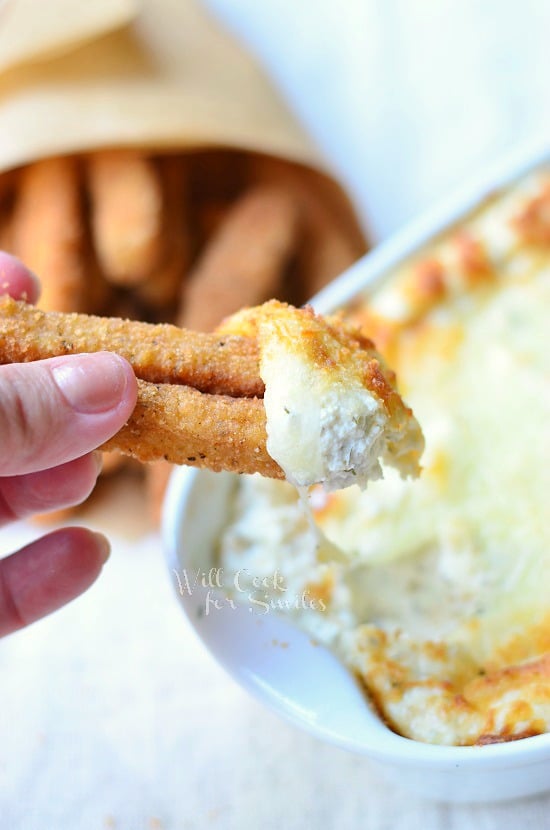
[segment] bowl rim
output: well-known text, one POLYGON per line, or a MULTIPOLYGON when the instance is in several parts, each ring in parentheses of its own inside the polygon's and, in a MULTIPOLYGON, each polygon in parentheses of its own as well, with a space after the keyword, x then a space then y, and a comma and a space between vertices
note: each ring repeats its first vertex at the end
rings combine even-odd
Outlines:
MULTIPOLYGON (((313 298, 310 304, 321 313, 330 312, 348 302, 354 297, 371 289, 394 267, 473 210, 486 199, 522 176, 534 171, 549 160, 549 143, 545 137, 521 148, 490 168, 487 172, 411 223, 406 228, 379 245, 313 298)), ((397 734, 379 719, 383 729, 373 736, 372 744, 358 743, 338 739, 317 725, 306 724, 296 717, 278 710, 279 715, 324 740, 374 759, 402 765, 438 766, 443 769, 463 767, 476 768, 481 764, 486 768, 503 768, 515 766, 519 761, 523 767, 550 760, 550 733, 481 746, 449 746, 423 743, 397 734)), ((181 541, 189 497, 202 473, 199 469, 180 467, 173 471, 164 501, 161 524, 162 541, 169 569, 179 566, 178 551, 181 541)), ((239 682, 256 697, 265 701, 253 684, 239 676, 239 682)), ((201 637, 192 620, 188 619, 191 628, 201 637)))
POLYGON ((461 187, 407 224, 403 228, 380 243, 314 296, 309 303, 320 313, 329 313, 341 305, 347 303, 356 295, 373 288, 402 260, 413 255, 422 247, 451 227, 485 201, 513 183, 517 179, 548 163, 550 156, 550 139, 546 135, 520 147, 488 167, 482 174, 469 180, 461 187))

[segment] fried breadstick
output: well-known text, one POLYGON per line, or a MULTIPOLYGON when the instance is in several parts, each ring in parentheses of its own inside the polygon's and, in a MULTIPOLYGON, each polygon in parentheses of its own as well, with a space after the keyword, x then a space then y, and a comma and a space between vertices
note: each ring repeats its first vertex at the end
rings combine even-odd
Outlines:
POLYGON ((116 289, 104 279, 101 269, 99 265, 93 243, 89 226, 86 226, 82 250, 83 265, 86 270, 86 312, 99 315, 111 313, 111 308, 115 298, 116 289))
MULTIPOLYGON (((255 306, 278 293, 286 266, 296 244, 298 228, 298 214, 292 201, 287 194, 272 186, 261 186, 251 190, 229 209, 208 244, 186 288, 177 322, 180 326, 198 331, 209 331, 242 306, 255 306)), ((171 464, 161 462, 147 467, 146 478, 152 519, 158 523, 163 498, 171 470, 171 464)))
POLYGON ((145 462, 163 459, 173 463, 241 473, 259 472, 267 477, 284 478, 283 472, 266 451, 265 411, 261 399, 232 398, 228 396, 203 394, 190 387, 170 384, 154 384, 138 380, 138 403, 128 422, 121 431, 103 446, 102 450, 117 450, 145 462))
POLYGON ((145 281, 136 286, 136 294, 141 302, 156 309, 165 308, 177 302, 188 270, 191 256, 191 242, 189 226, 187 182, 185 160, 180 156, 167 156, 157 160, 163 187, 162 246, 159 265, 148 277, 145 281))
MULTIPOLYGON (((128 422, 102 449, 118 450, 141 461, 166 461, 235 472, 258 473, 278 479, 285 475, 300 487, 322 482, 333 488, 367 481, 380 475, 379 458, 398 468, 403 475, 418 475, 423 439, 419 426, 395 389, 395 378, 364 333, 349 327, 338 318, 317 317, 311 308, 297 309, 274 300, 258 307, 245 309, 224 322, 227 338, 241 335, 256 343, 260 356, 253 362, 265 383, 264 399, 205 393, 184 384, 152 383, 138 378, 138 402, 128 422)), ((3 298, 0 302, 0 363, 51 357, 56 353, 48 344, 58 344, 59 330, 49 342, 43 326, 38 350, 14 323, 19 316, 32 317, 24 303, 3 298)), ((45 318, 58 323, 80 320, 81 330, 73 329, 70 351, 87 351, 86 327, 96 330, 92 336, 101 337, 101 347, 124 353, 107 336, 113 332, 102 318, 34 312, 38 323, 45 318)), ((220 343, 208 335, 181 333, 196 339, 202 359, 208 361, 207 343, 216 350, 220 343)), ((168 355, 162 357, 163 369, 148 369, 158 375, 167 369, 168 355)), ((121 321, 114 321, 119 332, 121 321)), ((160 331, 167 327, 149 327, 160 331)))
POLYGON ((183 299, 183 322, 197 331, 211 331, 225 316, 246 305, 257 305, 277 294, 284 271, 295 251, 299 227, 299 214, 291 196, 283 190, 273 186, 260 186, 249 191, 229 210, 219 229, 209 243, 189 279, 183 299))
POLYGON ((263 384, 259 378, 257 346, 253 340, 245 337, 193 333, 169 324, 154 325, 149 323, 76 314, 45 313, 26 303, 5 296, 0 298, 0 363, 32 361, 48 357, 109 349, 126 358, 133 366, 138 377, 157 383, 168 382, 186 384, 202 391, 240 397, 262 396, 263 384))
POLYGON ((297 271, 299 275, 299 284, 292 301, 300 304, 309 300, 329 282, 349 267, 366 252, 365 239, 353 215, 342 194, 330 180, 314 171, 284 160, 265 156, 251 158, 251 175, 257 181, 284 187, 303 213, 303 227, 297 261, 297 271))
MULTIPOLYGON (((190 334, 173 326, 139 323, 73 314, 44 313, 25 303, 3 296, 0 300, 0 363, 31 361, 61 354, 96 351, 100 348, 109 348, 130 360, 135 371, 159 381, 179 374, 181 379, 207 387, 228 385, 236 392, 238 366, 247 372, 244 382, 245 394, 257 364, 257 356, 252 341, 245 338, 218 338, 213 335, 190 334), (233 357, 234 366, 228 373, 221 371, 224 361, 233 357), (202 361, 208 362, 208 351, 219 366, 200 365, 202 361), (162 356, 171 359, 155 367, 154 361, 162 356), (203 344, 193 352, 193 342, 203 344)), ((101 449, 117 450, 143 461, 165 459, 171 462, 244 472, 260 471, 276 478, 283 474, 265 450, 265 414, 260 399, 203 393, 189 386, 138 380, 138 403, 127 425, 101 449)), ((261 389, 261 381, 256 377, 253 384, 261 389)))
POLYGON ((83 231, 83 220, 77 161, 70 157, 58 157, 37 162, 23 168, 20 174, 18 191, 13 218, 13 252, 35 272, 40 275, 42 290, 39 306, 47 310, 70 311, 81 310, 85 307, 87 289, 85 267, 82 255, 83 231))
POLYGON ((87 181, 91 198, 91 225, 97 256, 106 278, 113 283, 126 286, 138 284, 153 274, 162 256, 162 191, 159 173, 155 164, 141 153, 131 150, 114 150, 94 152, 87 160, 87 181))

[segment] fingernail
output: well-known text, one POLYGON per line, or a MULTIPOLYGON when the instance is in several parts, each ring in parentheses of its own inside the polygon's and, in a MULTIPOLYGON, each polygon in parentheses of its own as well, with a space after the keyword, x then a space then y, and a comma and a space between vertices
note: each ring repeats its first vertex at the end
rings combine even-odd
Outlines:
POLYGON ((99 547, 103 563, 104 563, 108 560, 110 556, 111 548, 110 544, 108 540, 103 534, 96 532, 92 533, 95 537, 99 547))
POLYGON ((94 414, 103 412, 115 407, 122 399, 127 383, 126 367, 122 358, 112 353, 103 352, 94 354, 84 354, 64 359, 52 368, 53 377, 62 394, 73 409, 83 414, 94 414))

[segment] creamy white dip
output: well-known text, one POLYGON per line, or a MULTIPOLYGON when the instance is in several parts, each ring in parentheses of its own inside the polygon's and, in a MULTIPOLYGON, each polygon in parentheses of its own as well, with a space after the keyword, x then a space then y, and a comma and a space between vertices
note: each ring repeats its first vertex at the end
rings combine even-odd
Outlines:
MULTIPOLYGON (((540 191, 542 179, 535 177, 504 193, 461 226, 483 246, 493 268, 478 284, 464 286, 455 255, 455 229, 422 254, 443 263, 454 287, 422 319, 403 326, 390 352, 403 391, 417 414, 426 438, 423 476, 417 481, 403 481, 392 469, 362 492, 357 486, 335 494, 316 489, 311 496, 317 525, 345 556, 342 562, 320 554, 318 541, 290 484, 253 478, 241 481, 230 521, 220 541, 220 562, 231 586, 231 573, 244 568, 251 578, 278 572, 284 581, 286 605, 278 606, 282 590, 262 589, 262 599, 289 616, 317 640, 335 650, 362 678, 367 690, 393 729, 420 741, 454 744, 501 740, 550 729, 550 531, 547 502, 550 491, 550 320, 550 245, 526 241, 513 222, 528 200, 540 191)), ((339 431, 341 421, 320 387, 313 386, 312 396, 318 396, 317 432, 326 416, 327 430, 314 469, 334 471, 330 444, 343 469, 354 465, 339 431)), ((302 459, 286 455, 297 445, 307 447, 307 423, 294 435, 283 410, 274 412, 275 443, 283 448, 281 464, 301 474, 302 459)), ((369 308, 390 306, 408 275, 405 265, 381 290, 369 308)), ((364 416, 373 429, 367 457, 377 456, 377 409, 363 399, 364 416)), ((298 366, 295 387, 297 398, 309 394, 312 383, 298 366)), ((276 393, 284 364, 275 356, 267 369, 276 393)), ((356 410, 355 390, 350 390, 350 403, 343 420, 356 410)), ((293 411, 294 399, 288 396, 281 406, 293 411)), ((367 474, 376 476, 374 460, 367 474)))

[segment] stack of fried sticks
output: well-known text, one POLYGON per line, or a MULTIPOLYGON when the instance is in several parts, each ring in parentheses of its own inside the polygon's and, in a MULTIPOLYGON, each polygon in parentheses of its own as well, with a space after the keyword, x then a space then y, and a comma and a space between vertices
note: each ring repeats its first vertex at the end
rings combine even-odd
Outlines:
MULTIPOLYGON (((238 151, 209 150, 184 154, 119 149, 46 159, 0 175, 0 248, 18 256, 41 278, 43 292, 38 307, 47 311, 81 312, 153 322, 165 322, 201 332, 212 332, 222 319, 242 307, 259 304, 272 297, 301 305, 366 251, 364 238, 341 191, 326 177, 286 161, 238 151)), ((146 467, 151 513, 157 518, 170 467, 165 461, 146 467)), ((106 453, 104 474, 115 472, 132 463, 125 455, 106 453)))

